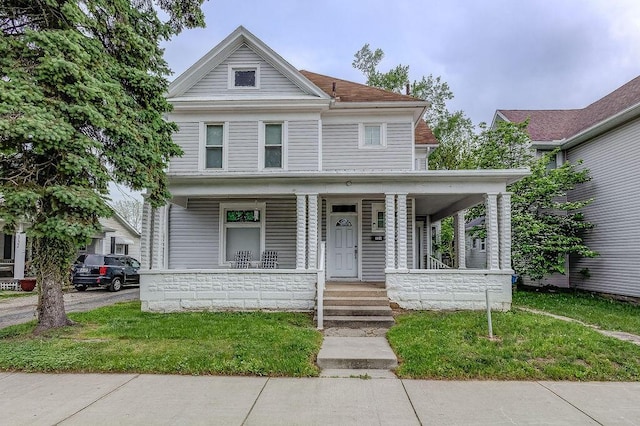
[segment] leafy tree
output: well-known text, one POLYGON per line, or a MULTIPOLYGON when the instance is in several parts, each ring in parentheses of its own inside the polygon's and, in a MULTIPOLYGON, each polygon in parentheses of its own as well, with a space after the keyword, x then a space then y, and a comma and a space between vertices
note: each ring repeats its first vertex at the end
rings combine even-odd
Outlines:
MULTIPOLYGON (((584 244, 583 234, 594 226, 590 223, 585 221, 581 209, 593 200, 584 200, 572 202, 566 201, 568 191, 580 184, 590 181, 589 170, 577 168, 582 162, 575 163, 565 162, 560 167, 553 169, 548 167, 552 156, 556 156, 558 149, 537 158, 533 155, 530 147, 531 141, 527 132, 528 121, 520 123, 501 122, 494 128, 484 128, 477 138, 477 146, 473 154, 476 167, 496 169, 529 167, 532 174, 507 187, 512 194, 512 262, 515 272, 535 280, 539 280, 555 272, 565 273, 565 259, 567 255, 576 255, 584 257, 593 257, 598 255, 584 244)), ((484 204, 469 210, 467 219, 484 215, 484 204)), ((484 237, 486 233, 484 228, 473 229, 475 236, 484 237)))
POLYGON ((109 179, 137 190, 147 188, 150 204, 161 206, 169 196, 164 169, 170 157, 182 154, 170 137, 177 127, 162 118, 171 109, 164 97, 169 71, 158 43, 185 29, 203 25, 202 0, 5 0, 0 7, 0 188, 0 215, 10 232, 20 223, 28 224, 28 235, 32 240, 39 292, 37 331, 69 324, 62 296, 62 283, 68 279, 69 264, 77 247, 85 243, 98 228, 98 218, 112 214, 106 202, 109 179), (163 21, 159 16, 160 11, 167 18, 163 21))

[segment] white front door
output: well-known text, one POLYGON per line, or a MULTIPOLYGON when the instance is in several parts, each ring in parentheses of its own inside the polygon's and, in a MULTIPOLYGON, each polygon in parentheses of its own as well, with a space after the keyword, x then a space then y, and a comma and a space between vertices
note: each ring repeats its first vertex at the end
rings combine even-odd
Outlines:
POLYGON ((358 230, 357 215, 349 214, 332 214, 330 217, 330 226, 331 238, 329 252, 330 265, 329 266, 330 276, 333 278, 358 278, 358 230))

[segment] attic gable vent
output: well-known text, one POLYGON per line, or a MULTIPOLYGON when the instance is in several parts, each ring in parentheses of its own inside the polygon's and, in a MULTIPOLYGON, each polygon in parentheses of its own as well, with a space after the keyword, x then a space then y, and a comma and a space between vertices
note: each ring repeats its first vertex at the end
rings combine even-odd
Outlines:
POLYGON ((228 81, 228 89, 255 89, 260 87, 260 69, 259 64, 229 64, 228 81))

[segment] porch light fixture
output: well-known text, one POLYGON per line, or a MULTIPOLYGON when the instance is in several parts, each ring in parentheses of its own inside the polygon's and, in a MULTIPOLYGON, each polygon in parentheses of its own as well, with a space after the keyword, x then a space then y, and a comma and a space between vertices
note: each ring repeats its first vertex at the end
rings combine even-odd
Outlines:
POLYGON ((351 186, 352 184, 352 182, 350 181, 346 181, 346 186, 351 186))

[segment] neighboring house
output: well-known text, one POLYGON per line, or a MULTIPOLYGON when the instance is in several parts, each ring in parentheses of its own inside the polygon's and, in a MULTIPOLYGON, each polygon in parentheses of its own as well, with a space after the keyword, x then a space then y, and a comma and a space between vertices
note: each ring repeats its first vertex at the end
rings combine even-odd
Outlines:
MULTIPOLYGON (((100 218, 101 232, 93 236, 91 242, 85 247, 79 250, 79 254, 86 253, 109 253, 128 254, 135 258, 140 259, 140 233, 134 229, 131 225, 116 212, 111 218, 100 218)), ((13 283, 22 278, 29 272, 24 269, 28 266, 28 260, 32 258, 30 245, 23 228, 19 228, 19 232, 13 234, 0 232, 0 281, 13 283)), ((3 224, 0 220, 0 229, 3 224)))
POLYGON ((535 149, 546 152, 561 147, 553 165, 560 165, 564 161, 576 162, 583 159, 582 167, 590 170, 591 181, 580 185, 568 194, 569 201, 593 198, 593 202, 582 210, 587 221, 595 224, 595 228, 585 235, 585 243, 600 254, 597 258, 568 258, 569 272, 559 284, 587 290, 632 297, 640 297, 640 174, 637 169, 640 162, 640 78, 639 76, 601 99, 582 109, 560 110, 497 110, 493 122, 500 120, 515 122, 530 120, 528 130, 535 149))
POLYGON ((102 232, 93 236, 90 244, 80 250, 78 254, 122 254, 129 255, 137 259, 140 259, 140 233, 127 222, 121 215, 114 211, 114 215, 109 218, 100 218, 100 223, 102 227, 102 232))
MULTIPOLYGON (((509 309, 511 300, 510 231, 510 199, 505 186, 527 174, 522 170, 482 170, 428 171, 426 159, 430 148, 437 143, 422 117, 429 104, 422 100, 319 74, 298 70, 241 26, 170 84, 167 98, 174 108, 167 118, 180 126, 173 139, 185 151, 182 157, 172 159, 168 171, 170 203, 155 210, 145 203, 143 218, 141 297, 143 311, 165 311, 215 309, 270 309, 313 310, 323 280, 345 282, 384 282, 390 299, 405 308, 482 308, 485 304, 485 287, 493 291, 492 304, 497 309, 509 309), (456 258, 463 260, 461 269, 446 269, 431 255, 432 226, 447 216, 461 217, 463 210, 486 200, 488 215, 488 269, 465 270, 464 248, 456 258), (277 264, 263 261, 263 256, 277 257, 277 264)), ((457 239, 464 241, 464 220, 456 222, 457 239)))

